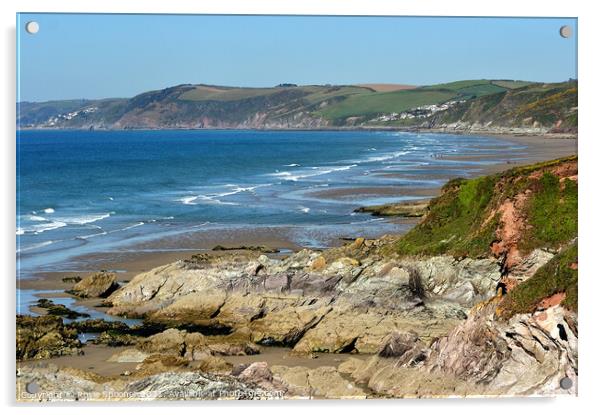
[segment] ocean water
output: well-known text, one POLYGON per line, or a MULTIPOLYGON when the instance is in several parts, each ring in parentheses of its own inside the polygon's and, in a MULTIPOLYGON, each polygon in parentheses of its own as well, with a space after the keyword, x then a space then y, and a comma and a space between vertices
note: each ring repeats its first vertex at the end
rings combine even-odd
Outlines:
POLYGON ((336 236, 358 235, 368 230, 376 234, 395 231, 397 224, 352 211, 359 206, 419 198, 402 189, 439 187, 449 178, 474 174, 488 164, 519 157, 521 146, 487 137, 391 132, 325 131, 20 131, 17 136, 17 256, 20 276, 24 278, 38 271, 78 269, 73 259, 81 255, 104 251, 133 249, 144 242, 203 230, 212 231, 259 227, 285 227, 291 230, 291 238, 303 246, 319 246, 336 236), (446 156, 477 156, 476 160, 450 160, 446 156), (479 161, 480 154, 489 156, 479 161))

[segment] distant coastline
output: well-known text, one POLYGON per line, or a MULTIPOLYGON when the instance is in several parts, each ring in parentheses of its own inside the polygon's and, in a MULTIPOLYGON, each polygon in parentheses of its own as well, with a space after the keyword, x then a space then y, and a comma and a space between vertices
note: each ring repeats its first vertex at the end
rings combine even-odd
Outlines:
POLYGON ((230 128, 223 127, 199 128, 175 128, 171 127, 165 128, 134 128, 120 129, 100 128, 88 129, 90 128, 40 127, 25 127, 17 128, 17 132, 22 131, 271 131, 276 132, 281 131, 286 132, 290 131, 294 132, 313 131, 373 131, 377 132, 382 131, 410 132, 440 134, 469 135, 490 136, 494 138, 507 137, 543 137, 553 139, 578 139, 578 132, 551 132, 544 130, 529 128, 504 128, 482 129, 454 129, 440 128, 432 129, 413 127, 366 126, 355 126, 353 127, 330 127, 308 128, 238 128, 234 127, 230 128))
POLYGON ((468 80, 413 88, 384 91, 360 85, 316 85, 263 88, 239 88, 202 85, 182 85, 144 93, 129 99, 73 100, 17 103, 17 129, 139 130, 158 129, 206 130, 211 129, 292 130, 299 131, 358 130, 455 132, 463 134, 471 133, 518 134, 576 134, 578 125, 577 80, 551 84, 502 80, 468 80))

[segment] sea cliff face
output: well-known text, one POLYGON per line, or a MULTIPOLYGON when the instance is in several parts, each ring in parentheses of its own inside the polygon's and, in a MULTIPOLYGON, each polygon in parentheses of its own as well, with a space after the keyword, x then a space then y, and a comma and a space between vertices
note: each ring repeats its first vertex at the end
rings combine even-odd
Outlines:
POLYGON ((425 129, 434 131, 488 133, 539 134, 554 133, 575 134, 577 130, 577 81, 571 81, 553 84, 492 80, 468 80, 436 85, 407 88, 384 92, 363 85, 314 85, 265 88, 240 88, 205 85, 180 85, 156 91, 150 91, 128 99, 78 100, 43 102, 23 102, 17 104, 17 128, 109 129, 294 129, 359 128, 425 129))
POLYGON ((158 400, 193 389, 199 398, 213 397, 220 388, 233 396, 245 398, 292 398, 301 396, 363 398, 370 396, 397 397, 532 395, 577 394, 577 274, 576 209, 577 159, 569 158, 511 170, 501 174, 468 180, 453 180, 444 187, 442 195, 432 201, 418 227, 403 237, 386 236, 376 240, 358 239, 346 246, 321 251, 303 250, 283 258, 247 251, 211 255, 204 253, 142 273, 103 300, 109 314, 143 318, 152 335, 130 332, 135 338, 130 349, 113 356, 114 361, 140 362, 126 378, 108 379, 46 365, 21 367, 17 380, 20 391, 30 381, 49 388, 48 379, 61 379, 72 391, 90 391, 98 399, 106 399, 106 392, 133 392, 152 392, 158 400), (287 366, 258 363, 233 368, 222 357, 260 353, 256 345, 288 347, 291 355, 317 357, 317 353, 356 354, 369 358, 349 358, 334 366, 287 366), (569 389, 560 388, 560 379, 571 379, 569 389))

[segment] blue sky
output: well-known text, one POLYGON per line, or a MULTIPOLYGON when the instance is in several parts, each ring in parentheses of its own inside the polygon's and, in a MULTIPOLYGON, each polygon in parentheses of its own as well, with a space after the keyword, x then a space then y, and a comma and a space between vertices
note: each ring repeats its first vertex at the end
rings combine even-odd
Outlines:
POLYGON ((130 97, 145 91, 186 83, 198 83, 239 86, 271 86, 285 82, 304 84, 400 83, 422 85, 465 79, 515 79, 550 82, 576 78, 576 35, 566 40, 559 35, 560 26, 569 25, 577 32, 575 19, 543 18, 459 18, 259 16, 131 15, 21 14, 17 16, 18 96, 19 101, 43 101, 52 99, 130 97), (25 33, 25 23, 32 20, 39 22, 40 30, 35 36, 25 33))

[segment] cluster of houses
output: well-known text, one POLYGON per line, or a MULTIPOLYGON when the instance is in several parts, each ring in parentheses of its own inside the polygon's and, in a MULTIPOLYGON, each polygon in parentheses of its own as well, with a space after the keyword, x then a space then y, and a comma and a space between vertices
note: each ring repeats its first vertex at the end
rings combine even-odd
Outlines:
POLYGON ((96 112, 98 109, 98 107, 89 107, 76 111, 71 112, 64 114, 59 114, 55 116, 50 117, 47 122, 47 126, 53 126, 57 125, 61 121, 66 120, 70 120, 82 114, 88 114, 96 112))
POLYGON ((448 109, 455 105, 465 102, 465 100, 454 100, 439 104, 433 104, 420 106, 403 112, 386 114, 380 116, 370 121, 386 122, 390 121, 420 118, 426 118, 438 112, 447 110, 448 109))

